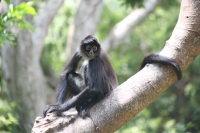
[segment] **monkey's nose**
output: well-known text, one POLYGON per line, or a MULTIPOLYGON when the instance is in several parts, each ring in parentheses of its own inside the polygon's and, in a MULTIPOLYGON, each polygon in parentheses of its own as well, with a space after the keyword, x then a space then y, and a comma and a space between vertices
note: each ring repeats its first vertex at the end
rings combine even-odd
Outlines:
POLYGON ((89 53, 89 56, 92 57, 95 55, 93 53, 89 53))
POLYGON ((94 55, 93 51, 90 51, 89 54, 89 56, 94 56, 94 55))

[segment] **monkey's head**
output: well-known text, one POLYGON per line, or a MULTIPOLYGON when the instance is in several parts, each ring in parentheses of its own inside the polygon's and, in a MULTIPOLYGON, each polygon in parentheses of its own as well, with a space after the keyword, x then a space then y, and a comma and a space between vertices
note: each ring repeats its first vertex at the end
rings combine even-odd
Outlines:
POLYGON ((97 39, 97 38, 94 37, 90 35, 88 36, 83 40, 81 42, 80 51, 83 57, 89 60, 96 58, 96 56, 98 56, 100 52, 100 44, 97 39))

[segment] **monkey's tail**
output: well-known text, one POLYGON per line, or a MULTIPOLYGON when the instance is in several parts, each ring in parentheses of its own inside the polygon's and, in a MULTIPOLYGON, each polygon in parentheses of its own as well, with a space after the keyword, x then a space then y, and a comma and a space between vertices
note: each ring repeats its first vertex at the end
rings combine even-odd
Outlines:
POLYGON ((168 57, 167 57, 160 55, 152 54, 144 58, 143 63, 142 61, 141 66, 139 70, 140 70, 145 67, 145 65, 149 63, 149 64, 156 63, 161 63, 167 65, 171 65, 175 70, 177 74, 178 78, 179 81, 182 77, 182 72, 179 65, 178 64, 175 60, 168 57))

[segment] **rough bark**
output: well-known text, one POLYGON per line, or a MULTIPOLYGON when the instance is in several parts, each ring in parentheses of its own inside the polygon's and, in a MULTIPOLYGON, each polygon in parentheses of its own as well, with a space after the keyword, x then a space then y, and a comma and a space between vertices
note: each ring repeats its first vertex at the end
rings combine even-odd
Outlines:
MULTIPOLYGON (((152 64, 147 66, 137 73, 115 89, 111 95, 100 102, 91 109, 91 117, 84 119, 72 117, 68 113, 68 117, 58 117, 54 114, 50 114, 49 116, 44 119, 40 117, 36 121, 32 130, 32 132, 36 133, 42 131, 48 133, 56 132, 63 133, 75 133, 73 132, 83 133, 94 132, 111 133, 115 131, 138 114, 142 110, 152 102, 177 79, 175 71, 172 67, 160 65, 152 64)), ((196 56, 198 56, 200 52, 200 1, 194 0, 182 0, 181 5, 180 13, 178 21, 170 38, 163 49, 159 54, 175 59, 179 64, 183 72, 191 63, 192 63, 196 56)))
POLYGON ((103 7, 103 1, 101 0, 79 0, 78 3, 78 9, 75 15, 74 19, 74 23, 70 25, 68 37, 66 52, 67 62, 74 54, 78 45, 80 44, 81 40, 87 36, 88 35, 93 35, 95 32, 98 25, 98 24, 103 7))
MULTIPOLYGON (((62 0, 49 0, 47 4, 44 8, 38 15, 36 19, 35 26, 35 30, 32 34, 26 30, 19 30, 17 27, 11 29, 15 31, 18 36, 15 46, 6 45, 2 47, 1 51, 2 57, 2 65, 5 82, 9 98, 9 100, 14 101, 18 104, 20 109, 18 111, 20 118, 20 127, 23 132, 30 132, 33 124, 33 121, 36 116, 41 114, 43 110, 46 105, 46 101, 43 99, 47 99, 49 92, 47 84, 40 65, 40 58, 41 52, 43 48, 44 37, 46 36, 48 26, 55 15, 58 9, 62 4, 62 0)), ((14 0, 10 2, 16 5, 19 4, 24 0, 14 0)), ((34 22, 30 16, 25 19, 30 22, 34 22)))

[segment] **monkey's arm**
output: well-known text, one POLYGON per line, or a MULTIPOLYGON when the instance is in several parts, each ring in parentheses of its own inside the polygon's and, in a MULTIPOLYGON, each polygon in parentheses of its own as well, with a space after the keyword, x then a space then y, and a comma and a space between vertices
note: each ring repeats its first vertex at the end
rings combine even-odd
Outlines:
POLYGON ((182 73, 180 68, 177 62, 174 60, 170 58, 164 56, 152 54, 144 58, 143 62, 141 64, 140 71, 146 64, 150 63, 148 64, 155 63, 159 63, 167 65, 171 65, 175 70, 177 74, 178 79, 179 81, 182 77, 182 73))
POLYGON ((69 90, 67 89, 69 89, 68 76, 69 74, 73 74, 74 73, 76 69, 78 64, 82 57, 77 51, 69 63, 66 67, 64 71, 63 73, 62 71, 59 87, 58 85, 58 90, 56 104, 48 105, 47 106, 45 110, 44 109, 43 114, 45 117, 48 111, 51 107, 55 107, 58 106, 63 103, 69 90))
MULTIPOLYGON (((59 105, 54 106, 50 106, 48 110, 47 109, 45 113, 47 113, 45 114, 50 113, 54 111, 58 111, 58 115, 59 114, 62 112, 69 110, 71 108, 75 107, 77 105, 82 105, 89 100, 94 97, 100 95, 98 94, 102 94, 97 90, 99 89, 91 88, 87 86, 86 88, 77 95, 70 99, 64 103, 59 105)), ((93 102, 96 103, 96 101, 93 102)))
POLYGON ((58 88, 57 101, 56 103, 58 104, 62 104, 64 102, 66 95, 69 84, 68 77, 68 76, 71 72, 72 74, 75 73, 76 67, 77 69, 78 64, 81 59, 82 58, 78 52, 76 52, 74 56, 72 58, 68 65, 66 67, 64 71, 65 72, 62 72, 61 76, 61 80, 58 88))

